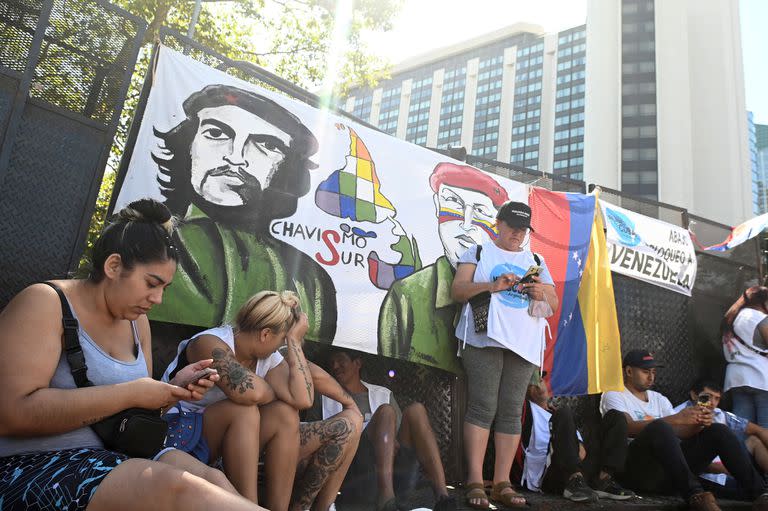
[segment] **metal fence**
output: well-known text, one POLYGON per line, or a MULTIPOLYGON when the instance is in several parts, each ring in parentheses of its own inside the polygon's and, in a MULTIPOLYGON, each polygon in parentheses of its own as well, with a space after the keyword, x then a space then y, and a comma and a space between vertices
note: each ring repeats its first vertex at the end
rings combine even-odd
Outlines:
POLYGON ((146 25, 144 21, 102 0, 0 0, 0 115, 0 245, 0 307, 27 284, 41 279, 62 276, 75 269, 83 249, 103 172, 146 25))

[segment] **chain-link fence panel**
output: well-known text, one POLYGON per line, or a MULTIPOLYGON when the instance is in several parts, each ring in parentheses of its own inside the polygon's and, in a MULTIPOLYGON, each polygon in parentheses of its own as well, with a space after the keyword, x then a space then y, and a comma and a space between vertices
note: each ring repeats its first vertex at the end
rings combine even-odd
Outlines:
POLYGON ((20 74, 24 72, 36 27, 38 23, 43 5, 43 0, 4 0, 0 5, 0 40, 4 41, 0 49, 0 67, 14 71, 20 74))
POLYGON ((127 71, 132 68, 135 62, 136 36, 143 25, 143 21, 126 17, 123 13, 110 9, 105 3, 83 0, 55 0, 41 50, 40 59, 34 73, 30 95, 103 124, 109 124, 118 113, 116 106, 123 101, 122 85, 127 71))
POLYGON ((0 0, 0 31, 4 44, 0 51, 0 125, 4 132, 0 149, 0 243, 5 248, 0 254, 0 308, 24 286, 41 279, 64 276, 75 267, 82 249, 99 185, 136 57, 146 26, 144 22, 102 0, 0 0))

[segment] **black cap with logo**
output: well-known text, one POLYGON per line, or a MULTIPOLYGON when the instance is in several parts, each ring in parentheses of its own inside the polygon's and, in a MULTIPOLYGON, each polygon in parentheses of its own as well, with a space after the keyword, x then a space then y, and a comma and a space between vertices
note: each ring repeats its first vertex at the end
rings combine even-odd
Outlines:
POLYGON ((656 368, 657 367, 663 368, 664 366, 656 362, 652 353, 647 350, 639 349, 635 349, 626 353, 623 359, 623 367, 629 366, 644 369, 656 368))
POLYGON ((533 230, 531 226, 531 209, 526 203, 509 201, 503 204, 499 209, 496 217, 498 221, 504 221, 509 227, 528 228, 533 230))

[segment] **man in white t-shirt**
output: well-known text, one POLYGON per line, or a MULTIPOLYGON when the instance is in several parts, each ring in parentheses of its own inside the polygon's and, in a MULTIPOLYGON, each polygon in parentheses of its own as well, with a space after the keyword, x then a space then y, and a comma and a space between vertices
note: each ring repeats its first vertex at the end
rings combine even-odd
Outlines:
POLYGON ((656 368, 660 366, 648 350, 633 350, 624 355, 623 364, 625 390, 620 392, 613 391, 604 393, 601 399, 600 408, 602 415, 613 409, 623 412, 627 420, 629 437, 634 438, 629 448, 622 480, 626 485, 636 490, 653 492, 676 491, 687 500, 691 509, 713 511, 720 509, 712 493, 704 491, 696 474, 704 471, 712 459, 719 456, 728 470, 755 501, 755 510, 768 511, 768 503, 763 494, 764 479, 755 469, 738 439, 725 425, 713 423, 712 410, 703 406, 688 407, 675 414, 669 400, 660 393, 650 390, 655 380, 656 368))

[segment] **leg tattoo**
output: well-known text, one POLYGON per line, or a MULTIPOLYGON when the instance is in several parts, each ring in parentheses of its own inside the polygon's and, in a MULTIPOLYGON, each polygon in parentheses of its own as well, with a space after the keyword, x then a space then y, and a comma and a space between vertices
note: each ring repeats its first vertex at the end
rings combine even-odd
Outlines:
POLYGON ((313 440, 319 439, 320 447, 303 462, 304 467, 301 474, 297 474, 295 481, 291 508, 309 509, 315 498, 324 485, 328 478, 342 463, 344 447, 349 440, 353 429, 349 422, 343 418, 334 418, 327 420, 300 425, 300 436, 301 444, 304 445, 313 440))

